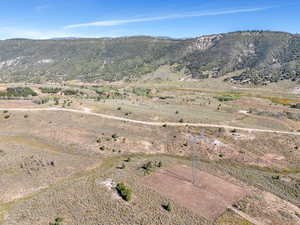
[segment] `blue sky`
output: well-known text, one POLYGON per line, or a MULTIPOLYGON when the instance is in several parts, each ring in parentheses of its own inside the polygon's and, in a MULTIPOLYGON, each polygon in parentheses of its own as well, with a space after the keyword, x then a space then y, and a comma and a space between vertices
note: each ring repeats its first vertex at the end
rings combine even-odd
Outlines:
POLYGON ((151 0, 147 1, 137 0, 25 0, 2 0, 0 8, 0 39, 15 38, 25 37, 23 38, 44 39, 58 37, 111 37, 140 35, 167 36, 177 38, 194 37, 209 34, 220 33, 241 30, 268 30, 285 31, 293 33, 300 33, 300 4, 299 0, 290 0, 286 1, 278 0, 254 0, 250 1, 238 0, 151 0))

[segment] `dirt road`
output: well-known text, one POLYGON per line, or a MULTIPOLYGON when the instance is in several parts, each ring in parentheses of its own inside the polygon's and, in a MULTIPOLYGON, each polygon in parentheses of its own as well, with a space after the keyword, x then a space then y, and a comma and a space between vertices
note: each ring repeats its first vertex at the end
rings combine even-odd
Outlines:
POLYGON ((136 120, 120 117, 103 114, 91 112, 87 110, 82 111, 82 110, 69 109, 63 108, 57 108, 51 107, 53 108, 0 108, 0 111, 6 110, 9 111, 61 111, 75 113, 83 114, 88 115, 95 116, 107 119, 115 120, 145 125, 152 126, 161 126, 165 125, 169 126, 178 127, 188 126, 195 127, 204 127, 219 128, 240 130, 241 131, 254 132, 271 133, 284 134, 300 136, 300 132, 294 132, 275 130, 264 129, 248 128, 239 127, 224 125, 215 124, 195 123, 186 123, 164 122, 158 122, 142 121, 136 120))
POLYGON ((255 219, 251 217, 245 213, 232 207, 230 207, 231 210, 235 212, 235 213, 239 215, 248 221, 255 225, 266 225, 262 222, 258 221, 255 219))

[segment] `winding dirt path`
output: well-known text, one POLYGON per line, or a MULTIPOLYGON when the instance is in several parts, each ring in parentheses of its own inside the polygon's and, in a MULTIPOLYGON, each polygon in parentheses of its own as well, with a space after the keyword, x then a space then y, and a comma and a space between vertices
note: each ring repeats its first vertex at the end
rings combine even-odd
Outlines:
POLYGON ((91 112, 87 110, 82 111, 82 110, 59 108, 51 107, 53 108, 0 108, 0 111, 6 110, 9 111, 61 111, 75 113, 88 115, 100 117, 106 119, 116 120, 121 121, 151 126, 161 126, 165 125, 169 126, 178 127, 190 126, 195 127, 207 127, 216 128, 233 129, 242 131, 253 132, 270 133, 283 134, 300 136, 300 132, 293 132, 277 130, 264 129, 250 128, 237 127, 233 126, 215 124, 195 123, 187 123, 165 122, 160 122, 142 121, 130 119, 126 118, 103 114, 91 112))
POLYGON ((243 218, 255 225, 266 225, 262 222, 258 221, 247 214, 243 212, 232 207, 230 207, 231 210, 235 212, 235 213, 239 215, 243 218))

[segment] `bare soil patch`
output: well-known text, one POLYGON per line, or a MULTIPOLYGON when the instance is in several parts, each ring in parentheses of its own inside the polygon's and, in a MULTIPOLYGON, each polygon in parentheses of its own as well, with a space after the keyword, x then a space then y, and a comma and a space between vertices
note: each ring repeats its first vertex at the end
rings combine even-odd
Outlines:
POLYGON ((177 166, 175 167, 162 169, 150 176, 143 179, 143 183, 163 195, 175 201, 179 204, 191 210, 195 213, 204 217, 210 220, 214 220, 223 214, 227 208, 231 207, 233 203, 245 197, 247 193, 244 189, 219 178, 196 169, 196 182, 194 186, 192 183, 192 169, 184 166, 177 166))
POLYGON ((278 161, 283 160, 286 158, 283 156, 278 155, 274 154, 265 154, 263 157, 263 159, 269 161, 267 160, 272 160, 270 161, 274 160, 278 161))
POLYGON ((19 100, 0 100, 0 107, 5 108, 23 108, 25 107, 27 108, 42 107, 38 105, 33 103, 32 101, 26 100, 23 101, 19 100))

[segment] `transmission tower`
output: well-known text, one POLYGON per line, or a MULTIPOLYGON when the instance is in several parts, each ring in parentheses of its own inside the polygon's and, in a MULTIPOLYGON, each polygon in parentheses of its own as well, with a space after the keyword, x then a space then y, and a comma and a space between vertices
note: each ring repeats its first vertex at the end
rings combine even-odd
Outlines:
POLYGON ((193 136, 189 138, 189 142, 191 147, 191 152, 192 170, 192 184, 195 185, 196 185, 197 181, 196 171, 197 169, 197 162, 199 161, 197 151, 199 148, 200 143, 201 145, 201 141, 204 137, 205 135, 205 131, 204 128, 201 132, 200 136, 193 136))

